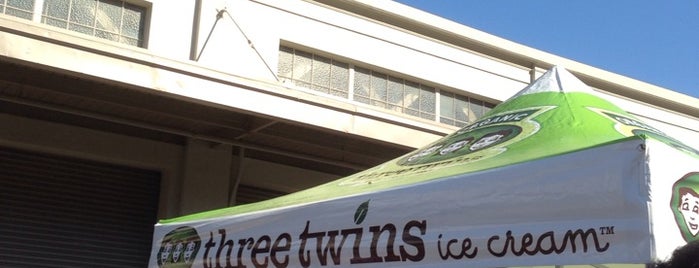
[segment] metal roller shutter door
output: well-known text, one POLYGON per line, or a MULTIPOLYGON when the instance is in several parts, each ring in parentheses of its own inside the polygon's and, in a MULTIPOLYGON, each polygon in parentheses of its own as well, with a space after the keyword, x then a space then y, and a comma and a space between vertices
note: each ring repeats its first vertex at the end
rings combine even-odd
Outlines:
POLYGON ((152 237, 153 227, 157 219, 157 208, 160 180, 160 173, 156 172, 70 158, 40 154, 5 148, 0 148, 0 267, 147 267, 152 237))

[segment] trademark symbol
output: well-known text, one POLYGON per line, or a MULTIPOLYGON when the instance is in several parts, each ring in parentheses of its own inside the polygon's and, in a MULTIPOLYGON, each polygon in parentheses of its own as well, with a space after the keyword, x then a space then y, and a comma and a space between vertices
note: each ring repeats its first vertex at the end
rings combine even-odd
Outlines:
POLYGON ((604 235, 614 234, 614 226, 602 226, 604 227, 599 227, 600 232, 603 236, 604 235))

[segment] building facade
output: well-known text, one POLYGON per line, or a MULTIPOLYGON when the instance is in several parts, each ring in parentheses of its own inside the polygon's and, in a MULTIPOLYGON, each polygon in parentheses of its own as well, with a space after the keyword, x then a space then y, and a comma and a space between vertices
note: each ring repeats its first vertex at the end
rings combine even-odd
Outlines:
POLYGON ((608 99, 661 130, 695 148, 699 148, 699 99, 526 47, 391 1, 353 0, 204 0, 182 1, 150 0, 0 0, 0 232, 2 239, 0 263, 12 266, 52 264, 75 267, 143 267, 147 262, 153 225, 160 219, 256 201, 297 191, 354 173, 399 156, 475 121, 490 109, 514 94, 555 64, 563 66, 608 99))

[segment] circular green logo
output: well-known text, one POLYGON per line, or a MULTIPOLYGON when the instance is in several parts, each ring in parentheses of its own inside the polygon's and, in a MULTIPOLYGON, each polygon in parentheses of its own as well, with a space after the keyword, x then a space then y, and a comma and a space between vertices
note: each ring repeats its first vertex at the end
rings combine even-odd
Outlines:
POLYGON ((480 128, 456 134, 438 143, 416 152, 405 157, 398 161, 398 165, 413 165, 424 164, 441 161, 451 158, 467 155, 473 153, 496 146, 514 138, 522 132, 522 128, 516 125, 507 125, 497 125, 480 128))
POLYGON ((162 268, 187 268, 191 267, 194 260, 201 245, 201 240, 198 234, 194 228, 187 226, 183 226, 169 232, 164 237, 157 255, 158 266, 162 268))

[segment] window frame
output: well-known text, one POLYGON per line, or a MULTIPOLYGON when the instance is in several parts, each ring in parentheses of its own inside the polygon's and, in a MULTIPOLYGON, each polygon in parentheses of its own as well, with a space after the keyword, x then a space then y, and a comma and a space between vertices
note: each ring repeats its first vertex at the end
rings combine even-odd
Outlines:
MULTIPOLYGON (((389 71, 383 70, 341 60, 327 53, 320 52, 307 48, 297 48, 297 46, 281 43, 279 47, 279 53, 277 75, 285 82, 289 82, 297 87, 359 103, 392 111, 403 114, 412 118, 419 118, 442 124, 460 127, 467 125, 476 121, 497 104, 478 98, 418 82, 405 76, 396 75, 389 71), (348 66, 349 70, 349 76, 347 96, 340 96, 315 89, 313 83, 297 78, 298 74, 294 74, 294 66, 297 54, 302 55, 308 60, 312 61, 317 57, 328 59, 332 62, 339 62, 348 66), (466 116, 468 121, 458 120, 454 112, 446 117, 454 122, 444 122, 441 109, 442 95, 451 97, 453 103, 457 98, 467 100, 469 112, 466 116), (392 97, 390 93, 392 84, 401 85, 403 100, 398 104, 391 101, 392 97), (408 84, 413 89, 417 90, 417 97, 408 106, 405 101, 408 84), (374 83, 386 84, 380 88, 380 92, 373 91, 374 83), (424 103, 425 100, 423 96, 424 92, 429 92, 429 104, 424 103), (480 112, 472 110, 470 105, 477 105, 472 108, 477 108, 480 112), (359 84, 357 79, 362 79, 363 83, 359 84), (358 86, 362 88, 362 92, 358 92, 358 86), (473 119, 469 114, 474 114, 473 119)), ((303 72, 312 77, 313 69, 313 64, 307 64, 309 69, 303 72)))
MULTIPOLYGON (((119 39, 126 38, 137 41, 135 45, 127 42, 117 41, 108 38, 100 37, 97 33, 97 31, 101 31, 108 32, 108 34, 116 34, 102 29, 94 25, 88 27, 94 32, 91 34, 69 29, 69 27, 62 27, 53 25, 44 20, 44 8, 45 0, 27 0, 33 2, 33 6, 31 11, 31 19, 18 16, 10 15, 6 13, 7 3, 4 4, 5 8, 0 15, 5 15, 27 20, 56 29, 61 29, 71 33, 77 33, 83 36, 90 36, 99 40, 105 40, 112 43, 122 44, 130 47, 147 48, 148 44, 151 14, 152 10, 152 3, 144 1, 126 0, 114 0, 123 4, 119 7, 123 10, 127 5, 135 6, 143 11, 142 15, 141 27, 139 37, 134 39, 121 33, 122 27, 120 27, 119 39)), ((95 2, 102 2, 99 0, 92 0, 95 2)), ((68 18, 68 23, 70 23, 70 18, 68 18)))

